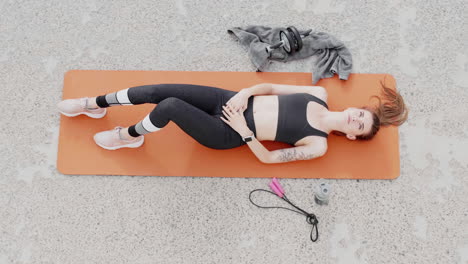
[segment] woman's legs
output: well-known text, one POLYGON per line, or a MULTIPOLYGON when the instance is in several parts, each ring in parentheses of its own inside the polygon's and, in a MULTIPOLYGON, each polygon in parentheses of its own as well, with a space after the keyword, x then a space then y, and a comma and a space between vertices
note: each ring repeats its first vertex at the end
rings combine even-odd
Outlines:
POLYGON ((107 107, 115 105, 134 105, 146 103, 153 103, 158 104, 153 111, 137 124, 121 130, 119 135, 124 139, 140 136, 152 132, 154 132, 166 126, 169 121, 173 121, 176 124, 185 132, 201 144, 210 148, 223 149, 236 147, 244 144, 240 136, 220 119, 222 112, 222 107, 236 92, 212 87, 204 86, 180 84, 161 84, 159 85, 149 85, 134 87, 109 94, 97 97, 96 102, 97 106, 102 107, 107 107))
MULTIPOLYGON (((135 105, 147 103, 159 104, 163 100, 171 97, 180 99, 202 110, 209 114, 216 115, 220 115, 222 107, 236 92, 213 87, 187 84, 158 84, 156 85, 146 85, 129 88, 112 93, 92 98, 89 103, 89 108, 103 108, 116 105, 135 105)), ((134 137, 159 130, 158 127, 153 126, 148 115, 139 123, 129 129, 128 128, 122 129, 121 134, 124 138, 134 137)))
POLYGON ((147 85, 134 87, 122 90, 112 93, 96 97, 96 106, 103 108, 116 105, 137 105, 147 103, 159 104, 163 100, 172 97, 180 99, 210 114, 219 114, 222 105, 227 102, 227 100, 236 93, 232 91, 208 86, 185 84, 159 84, 155 85, 147 85))
POLYGON ((237 133, 220 119, 220 115, 211 115, 200 109, 178 98, 172 97, 162 100, 144 120, 135 125, 128 128, 130 135, 137 136, 145 134, 154 131, 147 131, 148 127, 154 129, 158 130, 164 127, 171 121, 181 128, 184 132, 201 144, 207 147, 217 149, 228 149, 240 146, 245 144, 237 133))

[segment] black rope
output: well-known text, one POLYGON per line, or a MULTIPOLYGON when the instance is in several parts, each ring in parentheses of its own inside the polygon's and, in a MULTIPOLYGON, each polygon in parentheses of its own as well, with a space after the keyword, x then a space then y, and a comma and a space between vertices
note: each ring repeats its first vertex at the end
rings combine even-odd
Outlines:
POLYGON ((284 195, 281 197, 278 196, 273 192, 267 190, 261 189, 256 189, 252 191, 251 191, 249 195, 249 199, 251 203, 260 208, 265 209, 283 209, 287 210, 306 216, 306 222, 312 225, 311 235, 310 233, 310 238, 312 242, 316 242, 318 238, 318 220, 315 214, 309 213, 308 213, 295 205, 284 195), (279 207, 267 206, 261 206, 253 202, 251 197, 253 193, 258 191, 262 191, 270 193, 276 196, 285 201, 299 211, 284 207, 277 206, 279 207), (314 231, 315 228, 315 238, 313 237, 314 231))

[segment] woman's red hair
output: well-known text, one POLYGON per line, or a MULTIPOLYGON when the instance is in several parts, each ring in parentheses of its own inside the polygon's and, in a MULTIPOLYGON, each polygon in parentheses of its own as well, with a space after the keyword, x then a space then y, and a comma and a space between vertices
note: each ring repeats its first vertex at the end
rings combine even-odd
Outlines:
MULTIPOLYGON (((356 136, 356 139, 361 140, 369 140, 373 138, 379 130, 381 126, 388 126, 390 125, 399 126, 407 120, 409 111, 401 95, 397 91, 386 86, 382 82, 382 87, 383 87, 381 96, 373 96, 370 98, 376 98, 378 101, 378 105, 374 107, 363 107, 361 108, 371 112, 373 118, 373 122, 371 130, 368 134, 356 136)), ((345 135, 344 133, 337 131, 332 132, 338 135, 345 135)))

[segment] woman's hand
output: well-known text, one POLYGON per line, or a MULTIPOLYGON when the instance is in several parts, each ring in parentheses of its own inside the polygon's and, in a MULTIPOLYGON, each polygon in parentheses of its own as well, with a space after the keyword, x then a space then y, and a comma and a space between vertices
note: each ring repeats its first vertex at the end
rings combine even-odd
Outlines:
POLYGON ((251 95, 248 90, 244 89, 243 89, 240 91, 229 100, 226 104, 228 106, 235 112, 241 111, 239 112, 243 113, 247 108, 248 102, 248 99, 251 95))
POLYGON ((227 106, 223 106, 224 111, 222 111, 225 118, 221 116, 220 118, 232 128, 240 135, 244 137, 248 136, 252 134, 251 130, 247 127, 246 121, 241 111, 233 111, 229 105, 227 106))

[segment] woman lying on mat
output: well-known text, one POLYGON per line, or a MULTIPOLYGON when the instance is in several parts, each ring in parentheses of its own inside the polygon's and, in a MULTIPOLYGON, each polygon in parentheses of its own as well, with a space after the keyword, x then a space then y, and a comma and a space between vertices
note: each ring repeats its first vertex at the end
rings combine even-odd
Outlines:
POLYGON ((58 104, 59 112, 70 117, 84 114, 93 118, 101 118, 105 116, 107 107, 117 105, 133 105, 152 103, 158 105, 143 120, 127 128, 117 127, 112 130, 97 133, 94 137, 95 142, 102 148, 113 150, 125 147, 134 148, 141 146, 144 141, 144 134, 160 130, 172 121, 202 145, 216 149, 229 149, 247 144, 260 161, 266 163, 277 163, 318 158, 327 152, 327 137, 330 132, 344 135, 351 140, 367 140, 372 138, 383 125, 400 125, 407 119, 408 111, 400 94, 389 88, 383 87, 382 100, 377 96, 379 104, 376 108, 349 108, 341 112, 328 111, 326 90, 318 86, 304 86, 282 85, 263 83, 236 92, 213 87, 184 84, 163 84, 139 86, 92 98, 67 99, 58 104), (286 142, 295 147, 271 151, 267 150, 259 141, 264 140, 286 142))

